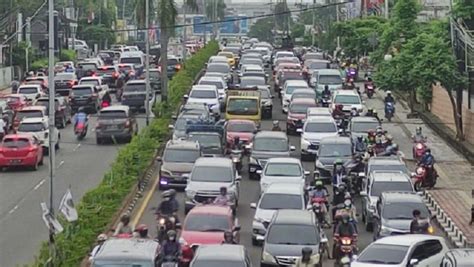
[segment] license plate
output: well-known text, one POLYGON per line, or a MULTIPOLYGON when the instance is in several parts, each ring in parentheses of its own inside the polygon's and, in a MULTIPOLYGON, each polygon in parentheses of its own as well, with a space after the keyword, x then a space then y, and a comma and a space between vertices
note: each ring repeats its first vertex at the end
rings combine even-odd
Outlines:
POLYGON ((21 160, 19 159, 13 159, 15 160, 10 160, 10 163, 13 164, 17 164, 21 163, 21 160))
POLYGON ((307 150, 309 153, 316 154, 317 150, 310 149, 307 150))
POLYGON ((107 127, 107 129, 112 130, 117 130, 118 128, 118 126, 116 125, 111 125, 107 127))

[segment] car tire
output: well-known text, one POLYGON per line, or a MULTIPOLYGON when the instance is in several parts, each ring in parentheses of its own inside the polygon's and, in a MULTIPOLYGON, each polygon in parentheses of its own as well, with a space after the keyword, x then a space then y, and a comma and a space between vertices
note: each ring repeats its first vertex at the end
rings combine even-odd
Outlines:
POLYGON ((33 171, 37 171, 38 170, 39 162, 36 162, 35 164, 31 166, 31 170, 33 171))
POLYGON ((103 143, 101 138, 96 137, 96 143, 97 145, 101 145, 103 143))

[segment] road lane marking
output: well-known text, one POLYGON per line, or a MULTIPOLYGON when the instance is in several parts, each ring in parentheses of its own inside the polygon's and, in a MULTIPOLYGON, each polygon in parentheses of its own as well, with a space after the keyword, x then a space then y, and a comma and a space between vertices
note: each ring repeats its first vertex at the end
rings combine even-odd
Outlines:
POLYGON ((11 214, 13 213, 18 209, 18 205, 17 204, 16 206, 7 213, 11 214))
POLYGON ((78 145, 77 143, 77 145, 73 150, 74 152, 78 150, 81 146, 80 142, 78 145))
POLYGON ((65 163, 64 159, 63 161, 61 161, 56 169, 58 169, 65 163))
POLYGON ((137 224, 140 220, 154 193, 155 192, 159 182, 159 177, 157 177, 157 178, 152 186, 152 187, 148 193, 147 194, 144 200, 137 213, 132 220, 132 225, 137 225, 137 224))
POLYGON ((46 179, 42 179, 34 188, 33 190, 35 191, 41 187, 46 181, 46 179))

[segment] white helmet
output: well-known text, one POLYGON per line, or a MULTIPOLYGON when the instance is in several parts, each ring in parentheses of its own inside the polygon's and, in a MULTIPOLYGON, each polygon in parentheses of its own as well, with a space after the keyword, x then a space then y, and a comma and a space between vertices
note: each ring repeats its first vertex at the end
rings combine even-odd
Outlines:
POLYGON ((391 94, 391 91, 390 90, 385 93, 390 94, 391 94))
POLYGON ((97 237, 97 241, 100 242, 105 241, 109 238, 108 237, 106 234, 101 234, 97 237))

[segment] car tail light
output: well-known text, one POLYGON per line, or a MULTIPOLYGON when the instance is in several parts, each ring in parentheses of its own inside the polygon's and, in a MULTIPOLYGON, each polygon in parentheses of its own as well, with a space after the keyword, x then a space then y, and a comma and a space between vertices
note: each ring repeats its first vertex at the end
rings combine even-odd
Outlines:
POLYGON ((181 68, 181 65, 179 64, 178 64, 174 67, 178 70, 182 69, 181 68))
POLYGON ((114 71, 112 74, 113 77, 116 78, 119 76, 117 72, 114 71))
POLYGON ((423 147, 424 146, 420 143, 419 142, 416 146, 417 149, 421 150, 423 147))
POLYGON ((28 152, 33 152, 37 151, 38 147, 36 146, 32 146, 34 147, 30 147, 28 150, 28 152))
POLYGON ((130 126, 130 121, 126 121, 125 124, 125 128, 129 128, 130 126))

